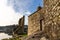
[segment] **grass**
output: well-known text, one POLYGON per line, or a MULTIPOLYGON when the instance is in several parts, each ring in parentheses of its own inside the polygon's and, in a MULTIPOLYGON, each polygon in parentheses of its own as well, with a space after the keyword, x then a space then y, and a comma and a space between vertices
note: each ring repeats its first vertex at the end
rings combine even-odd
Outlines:
POLYGON ((27 36, 27 34, 23 34, 22 36, 25 37, 23 36, 27 36))

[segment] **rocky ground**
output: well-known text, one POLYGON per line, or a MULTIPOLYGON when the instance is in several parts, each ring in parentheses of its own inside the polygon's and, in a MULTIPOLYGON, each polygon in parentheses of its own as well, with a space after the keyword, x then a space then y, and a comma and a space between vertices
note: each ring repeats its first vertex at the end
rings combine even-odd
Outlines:
POLYGON ((41 31, 40 31, 36 32, 36 33, 29 36, 23 39, 24 40, 49 40, 49 38, 47 34, 41 31))

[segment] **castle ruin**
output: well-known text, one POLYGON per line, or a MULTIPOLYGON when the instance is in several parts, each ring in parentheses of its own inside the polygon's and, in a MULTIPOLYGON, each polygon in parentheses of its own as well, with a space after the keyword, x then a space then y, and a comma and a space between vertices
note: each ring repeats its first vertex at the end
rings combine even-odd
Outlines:
POLYGON ((19 19, 17 28, 14 29, 14 34, 18 34, 19 35, 24 33, 24 20, 25 16, 23 16, 23 17, 19 19))
POLYGON ((38 7, 37 11, 30 15, 29 14, 28 21, 28 35, 32 35, 30 34, 34 33, 39 30, 41 31, 44 30, 44 26, 43 23, 44 25, 43 18, 44 20, 43 14, 41 9, 43 8, 39 7, 38 7))
MULTIPOLYGON (((60 40, 60 0, 43 0, 44 2, 44 7, 43 7, 40 9, 39 9, 28 17, 28 35, 31 35, 37 32, 37 30, 45 32, 49 37, 49 40, 60 40)), ((39 6, 39 8, 40 8, 40 7, 39 6)), ((42 35, 43 35, 43 34, 42 33, 42 35)))

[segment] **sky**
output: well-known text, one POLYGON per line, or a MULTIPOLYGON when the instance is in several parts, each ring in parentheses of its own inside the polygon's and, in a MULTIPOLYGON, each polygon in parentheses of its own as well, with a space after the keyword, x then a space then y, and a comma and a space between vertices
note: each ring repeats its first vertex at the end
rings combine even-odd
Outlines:
MULTIPOLYGON (((29 12, 28 11, 32 13, 32 12, 36 11, 37 7, 39 6, 43 6, 43 2, 42 4, 43 0, 8 0, 8 5, 13 6, 13 9, 17 12, 21 12, 21 11, 25 12, 29 12)), ((26 13, 25 14, 23 13, 21 14, 25 15, 26 13)))
POLYGON ((26 16, 25 19, 25 24, 28 24, 28 17, 27 16, 31 14, 36 11, 38 6, 42 6, 43 8, 43 1, 41 0, 0 0, 0 26, 10 25, 14 24, 18 24, 19 17, 20 19, 24 14, 26 16))

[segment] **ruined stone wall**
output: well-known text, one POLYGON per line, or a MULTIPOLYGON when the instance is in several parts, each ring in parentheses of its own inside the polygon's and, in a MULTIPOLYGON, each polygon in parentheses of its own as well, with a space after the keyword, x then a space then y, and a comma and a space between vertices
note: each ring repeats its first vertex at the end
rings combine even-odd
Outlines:
POLYGON ((28 35, 32 35, 31 34, 36 32, 37 30, 41 30, 40 25, 40 20, 44 19, 43 18, 42 15, 44 14, 40 11, 41 9, 37 10, 35 13, 31 14, 28 18, 28 35))
MULTIPOLYGON (((44 6, 42 11, 39 11, 35 12, 35 14, 29 16, 28 22, 29 20, 28 25, 28 35, 32 34, 33 33, 37 30, 40 30, 40 17, 41 19, 43 16, 44 20, 43 18, 44 24, 43 23, 44 27, 44 30, 48 36, 49 36, 50 40, 60 40, 60 0, 43 0, 44 2, 44 6), (41 12, 45 13, 43 14, 45 15, 41 16, 42 13, 41 12), (38 19, 39 21, 37 21, 38 19), (38 16, 35 16, 36 15, 38 16), (36 21, 35 22, 35 20, 36 20, 36 21), (37 23, 38 23, 38 24, 37 25, 37 23)), ((43 29, 43 26, 42 27, 43 29)))
POLYGON ((18 23, 18 27, 15 28, 14 33, 16 34, 20 34, 24 33, 24 22, 25 16, 23 16, 23 17, 19 19, 18 23))
POLYGON ((60 0, 44 0, 44 4, 45 14, 44 13, 45 17, 45 30, 49 35, 50 33, 51 40, 58 40, 60 36, 60 0))
POLYGON ((21 33, 24 33, 24 26, 25 16, 23 16, 23 17, 19 19, 19 25, 18 29, 20 26, 20 29, 19 29, 21 33))
POLYGON ((35 31, 40 29, 40 23, 39 22, 40 18, 39 20, 40 16, 38 12, 37 12, 34 14, 29 16, 28 19, 28 35, 30 35, 35 32, 35 31))

